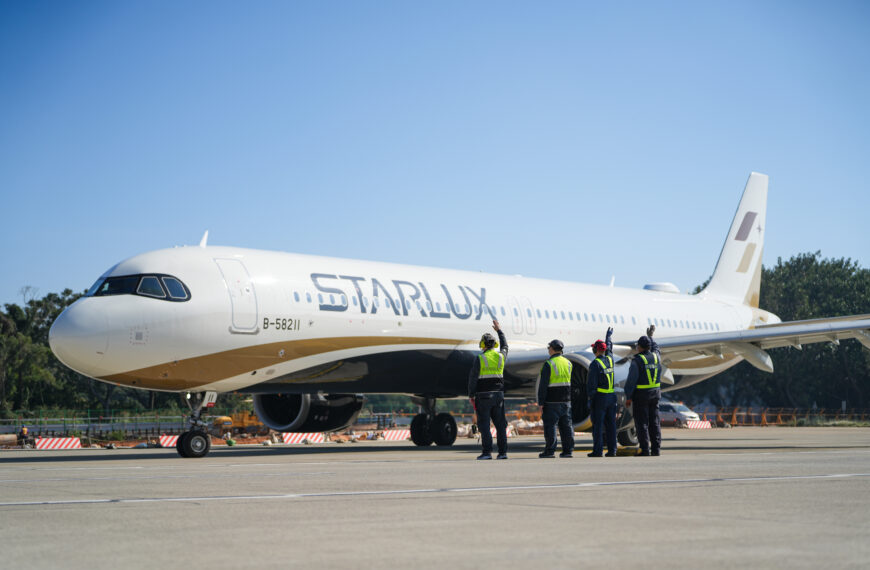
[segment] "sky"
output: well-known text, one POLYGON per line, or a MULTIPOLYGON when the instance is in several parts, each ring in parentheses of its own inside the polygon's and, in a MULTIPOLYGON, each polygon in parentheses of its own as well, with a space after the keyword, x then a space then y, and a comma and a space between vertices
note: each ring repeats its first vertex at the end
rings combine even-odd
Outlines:
POLYGON ((687 292, 711 275, 750 171, 770 175, 764 265, 810 251, 870 266, 870 6, 864 1, 559 2, 223 1, 3 1, 0 12, 0 303, 22 303, 24 286, 38 296, 66 289, 85 290, 110 266, 139 252, 198 243, 206 229, 212 244, 500 273, 630 287, 668 280, 687 292))

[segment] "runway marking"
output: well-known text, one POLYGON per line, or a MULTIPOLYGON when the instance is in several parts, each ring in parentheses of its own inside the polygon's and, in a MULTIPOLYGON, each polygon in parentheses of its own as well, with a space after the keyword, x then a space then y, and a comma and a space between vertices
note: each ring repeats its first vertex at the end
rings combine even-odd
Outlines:
POLYGON ((283 472, 281 473, 268 473, 214 474, 165 475, 149 475, 122 477, 66 477, 44 478, 10 479, 0 479, 0 484, 7 483, 23 483, 73 481, 128 481, 147 480, 170 479, 203 479, 228 478, 273 477, 291 477, 335 475, 335 472, 283 472))
POLYGON ((229 501, 246 500, 277 500, 342 497, 383 496, 422 494, 479 493, 514 491, 603 487, 612 486, 655 485, 699 483, 758 482, 839 479, 870 477, 870 473, 821 474, 820 475, 753 477, 676 479, 625 481, 608 481, 577 483, 503 486, 495 487, 471 487, 449 488, 403 489, 368 491, 356 491, 282 494, 272 495, 255 495, 168 497, 99 499, 36 501, 16 502, 0 502, 0 507, 45 506, 50 505, 80 505, 179 502, 229 501))

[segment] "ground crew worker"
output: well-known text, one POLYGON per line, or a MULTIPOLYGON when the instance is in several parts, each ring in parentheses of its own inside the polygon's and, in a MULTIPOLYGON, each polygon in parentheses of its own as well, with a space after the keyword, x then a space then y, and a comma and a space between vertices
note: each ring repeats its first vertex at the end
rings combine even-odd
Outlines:
POLYGON ((23 448, 27 444, 28 434, 28 429, 26 426, 22 426, 18 434, 18 442, 23 448))
POLYGON ((504 384, 503 375, 508 349, 506 338, 497 320, 493 320, 493 328, 498 335, 498 343, 491 333, 486 333, 481 337, 480 346, 482 351, 474 361, 469 374, 469 385, 468 392, 477 415, 477 426, 481 438, 482 452, 478 460, 492 460, 492 435, 490 429, 490 419, 495 426, 498 451, 497 459, 507 459, 507 424, 504 405, 504 384))
POLYGON ((617 400, 614 388, 614 367, 611 338, 613 329, 609 327, 606 333, 606 341, 598 340, 593 343, 592 348, 596 358, 590 364, 587 379, 587 392, 589 400, 590 413, 593 425, 593 450, 587 457, 602 457, 605 438, 603 434, 606 430, 607 438, 607 457, 615 457, 617 444, 616 427, 616 408, 617 400))
POLYGON ((558 424, 562 447, 560 457, 567 458, 573 457, 574 442, 570 400, 572 363, 562 355, 564 344, 561 340, 554 339, 548 345, 548 350, 550 357, 543 365, 539 378, 537 394, 538 403, 543 407, 542 416, 544 426, 545 450, 539 454, 539 458, 554 458, 556 446, 556 425, 558 424))
POLYGON ((642 456, 660 456, 661 438, 661 425, 658 407, 661 396, 660 388, 662 371, 661 358, 657 343, 651 339, 656 326, 652 325, 647 329, 647 336, 642 336, 637 340, 638 352, 632 359, 627 380, 625 386, 626 406, 631 407, 642 456))

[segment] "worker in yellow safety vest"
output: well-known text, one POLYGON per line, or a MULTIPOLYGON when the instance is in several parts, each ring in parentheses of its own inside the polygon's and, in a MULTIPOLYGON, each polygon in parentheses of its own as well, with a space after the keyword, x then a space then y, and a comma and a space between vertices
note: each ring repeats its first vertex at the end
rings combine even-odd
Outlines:
POLYGON ((661 440, 661 424, 658 406, 661 396, 661 378, 662 374, 661 357, 657 344, 652 338, 656 326, 652 325, 647 329, 647 335, 639 338, 637 342, 638 353, 632 358, 625 386, 626 408, 631 408, 642 456, 660 456, 661 440))
POLYGON ((482 452, 477 460, 492 460, 492 435, 490 429, 490 420, 495 426, 498 451, 497 459, 507 459, 507 423, 504 404, 504 370, 508 349, 506 338, 497 320, 493 320, 493 328, 498 336, 498 342, 491 333, 486 333, 482 336, 479 344, 481 351, 474 360, 469 375, 468 392, 477 415, 477 426, 481 437, 482 452))
POLYGON ((556 441, 556 426, 558 425, 562 446, 560 457, 565 458, 573 457, 574 440, 571 407, 571 385, 572 363, 562 355, 564 348, 564 344, 561 340, 555 339, 548 344, 548 352, 550 357, 543 365, 539 376, 537 394, 538 403, 542 406, 542 417, 544 425, 545 449, 539 454, 539 458, 551 458, 555 457, 556 441))
POLYGON ((589 367, 587 379, 587 394, 592 422, 593 434, 593 449, 588 457, 602 457, 606 430, 607 440, 607 456, 612 457, 616 455, 617 444, 616 427, 616 412, 617 400, 614 388, 614 366, 611 337, 613 332, 612 328, 608 327, 605 340, 596 340, 591 347, 595 356, 589 367))

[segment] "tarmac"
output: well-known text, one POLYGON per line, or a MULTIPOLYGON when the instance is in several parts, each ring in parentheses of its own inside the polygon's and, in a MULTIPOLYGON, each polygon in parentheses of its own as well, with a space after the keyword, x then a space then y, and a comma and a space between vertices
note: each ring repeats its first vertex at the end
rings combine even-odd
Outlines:
POLYGON ((0 541, 2 568, 395 568, 569 568, 623 565, 642 568, 867 568, 870 553, 870 428, 741 427, 709 430, 665 429, 661 457, 586 458, 590 438, 581 437, 573 459, 538 459, 542 438, 527 436, 509 440, 509 461, 475 461, 480 446, 473 440, 459 440, 450 448, 417 448, 405 442, 214 448, 204 459, 181 459, 173 449, 94 449, 63 451, 0 451, 0 541))

